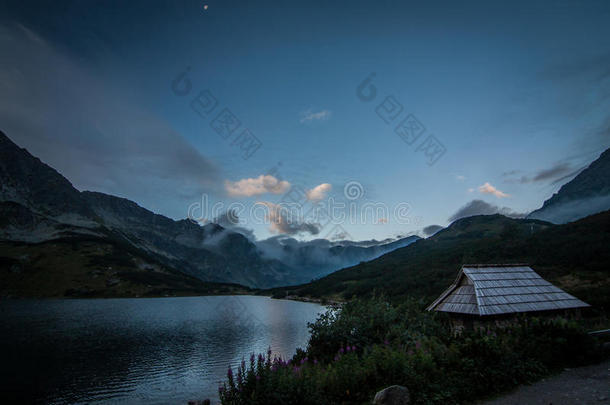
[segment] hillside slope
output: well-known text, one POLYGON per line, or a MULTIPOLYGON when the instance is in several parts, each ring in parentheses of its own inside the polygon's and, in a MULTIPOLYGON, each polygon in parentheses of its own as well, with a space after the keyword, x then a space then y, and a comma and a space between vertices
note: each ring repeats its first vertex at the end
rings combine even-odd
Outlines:
POLYGON ((529 214, 528 218, 545 220, 555 223, 565 223, 579 219, 589 215, 610 209, 610 148, 601 154, 599 158, 594 161, 573 179, 564 185, 549 199, 544 202, 542 207, 529 214))
POLYGON ((377 240, 355 242, 349 241, 331 241, 324 239, 317 239, 309 241, 299 241, 293 238, 277 236, 256 243, 265 255, 277 258, 294 269, 298 269, 299 273, 307 276, 307 281, 327 275, 339 269, 355 265, 363 261, 371 260, 389 252, 408 245, 420 239, 420 237, 414 235, 392 240, 375 241, 377 240))
POLYGON ((71 183, 55 170, 13 143, 7 136, 0 132, 0 211, 3 219, 0 223, 0 238, 9 241, 35 244, 67 237, 88 239, 93 236, 110 242, 118 240, 125 245, 129 245, 169 268, 173 268, 204 281, 237 283, 253 286, 269 286, 279 283, 286 284, 305 281, 296 276, 289 267, 275 260, 261 257, 254 244, 241 234, 228 231, 216 224, 211 224, 204 227, 191 220, 176 221, 150 211, 129 200, 97 192, 81 192, 74 188, 71 183))
MULTIPOLYGON (((236 283, 253 287, 268 287, 302 283, 346 266, 370 259, 412 242, 412 237, 391 242, 383 241, 373 246, 324 241, 303 242, 296 248, 279 244, 277 239, 255 242, 240 233, 213 223, 202 226, 189 218, 176 221, 148 210, 127 199, 97 192, 79 191, 58 172, 15 144, 0 131, 0 240, 33 245, 64 238, 104 241, 104 243, 118 243, 138 250, 140 255, 150 257, 164 266, 207 282, 236 283), (264 249, 273 246, 280 254, 268 254, 274 249, 264 249)), ((53 273, 56 269, 50 267, 49 272, 53 273)))
POLYGON ((371 295, 376 291, 397 299, 408 296, 430 301, 437 297, 454 279, 461 265, 465 263, 528 263, 546 279, 589 303, 608 309, 610 304, 610 210, 566 225, 556 225, 533 219, 513 219, 498 215, 469 217, 457 221, 428 239, 423 239, 374 260, 341 270, 314 282, 290 288, 280 288, 268 291, 273 294, 291 294, 307 297, 337 299, 371 295))
POLYGON ((152 258, 129 246, 107 238, 87 237, 57 239, 38 243, 0 241, 0 297, 130 297, 235 294, 250 292, 248 288, 234 284, 207 283, 163 265, 152 258))

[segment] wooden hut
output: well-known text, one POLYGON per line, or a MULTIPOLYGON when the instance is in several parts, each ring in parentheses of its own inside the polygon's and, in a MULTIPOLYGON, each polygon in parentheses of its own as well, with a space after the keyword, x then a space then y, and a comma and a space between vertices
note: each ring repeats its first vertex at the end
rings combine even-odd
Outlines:
POLYGON ((437 298, 426 310, 450 313, 456 329, 462 329, 465 325, 484 321, 494 321, 499 324, 519 313, 542 313, 546 314, 578 310, 589 305, 548 282, 538 275, 532 268, 524 264, 498 264, 488 265, 477 264, 462 266, 454 283, 437 298))

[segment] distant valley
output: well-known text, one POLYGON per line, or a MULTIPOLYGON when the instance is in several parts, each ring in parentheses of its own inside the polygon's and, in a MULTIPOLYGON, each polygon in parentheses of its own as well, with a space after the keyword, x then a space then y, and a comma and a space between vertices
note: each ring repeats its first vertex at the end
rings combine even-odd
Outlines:
MULTIPOLYGON (((578 219, 610 208, 610 151, 605 152, 526 219, 511 219, 500 215, 463 218, 424 240, 415 235, 394 240, 374 241, 330 241, 323 239, 302 241, 283 235, 256 241, 236 230, 213 222, 202 225, 190 218, 176 221, 150 211, 127 199, 97 192, 76 190, 63 176, 0 133, 0 265, 3 296, 132 296, 243 293, 262 288, 277 296, 294 295, 342 299, 379 292, 398 296, 405 295, 429 297, 445 285, 462 262, 525 261, 569 291, 592 285, 591 294, 605 293, 607 286, 592 281, 605 275, 602 264, 607 263, 607 212, 584 219, 578 219), (549 222, 562 223, 574 220, 578 222, 559 226, 549 222)), ((600 297, 585 297, 593 302, 600 297)))
POLYGON ((456 220, 448 227, 427 238, 391 252, 373 260, 340 270, 313 282, 297 286, 272 289, 264 292, 276 296, 297 296, 318 299, 341 300, 381 293, 395 299, 410 297, 430 301, 452 281, 461 265, 467 263, 528 263, 552 282, 593 304, 607 309, 610 305, 610 284, 608 276, 610 269, 610 180, 610 148, 557 192, 539 208, 523 219, 508 218, 502 215, 477 215, 456 220))
POLYGON ((77 190, 58 172, 16 145, 5 135, 0 132, 0 262, 3 282, 0 294, 8 296, 133 296, 145 294, 162 295, 225 292, 303 283, 341 268, 374 258, 420 239, 413 236, 397 240, 360 242, 316 240, 308 242, 299 242, 291 238, 280 237, 262 241, 254 241, 241 234, 214 223, 202 225, 190 219, 176 221, 148 210, 129 200, 102 193, 77 190))
POLYGON ((345 300, 355 297, 382 295, 400 301, 410 297, 429 303, 451 283, 463 263, 528 263, 546 279, 602 310, 610 308, 610 223, 610 210, 563 225, 556 225, 535 219, 513 219, 498 215, 475 216, 457 220, 447 228, 426 239, 421 240, 371 261, 340 270, 313 282, 298 286, 278 288, 263 292, 276 296, 297 296, 331 300, 345 300))

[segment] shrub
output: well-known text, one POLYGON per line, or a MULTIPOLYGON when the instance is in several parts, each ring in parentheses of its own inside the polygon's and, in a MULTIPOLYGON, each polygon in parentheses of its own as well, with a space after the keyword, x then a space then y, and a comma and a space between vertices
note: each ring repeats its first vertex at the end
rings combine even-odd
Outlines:
POLYGON ((456 337, 452 334, 446 317, 424 311, 421 303, 411 301, 398 305, 390 305, 382 296, 367 300, 354 300, 339 308, 331 308, 310 325, 311 337, 306 351, 299 349, 294 357, 289 361, 271 357, 271 351, 266 355, 252 356, 248 365, 243 362, 234 375, 231 369, 220 391, 221 402, 226 405, 253 404, 340 404, 369 402, 377 391, 389 385, 398 384, 409 388, 412 400, 416 404, 469 402, 501 392, 522 383, 531 382, 565 366, 581 365, 596 360, 600 355, 595 341, 580 328, 578 324, 561 319, 542 319, 523 317, 509 327, 468 330, 456 337))

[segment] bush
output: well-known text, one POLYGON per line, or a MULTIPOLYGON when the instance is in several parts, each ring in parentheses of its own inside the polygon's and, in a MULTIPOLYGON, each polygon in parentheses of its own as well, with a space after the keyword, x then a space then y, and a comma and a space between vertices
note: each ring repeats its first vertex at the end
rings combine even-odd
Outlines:
POLYGON ((248 366, 243 362, 234 375, 231 369, 220 391, 221 402, 226 405, 251 404, 327 404, 368 403, 377 391, 389 385, 398 384, 409 388, 412 400, 416 404, 469 402, 496 394, 522 383, 529 383, 566 366, 575 366, 592 362, 600 356, 596 342, 575 323, 561 319, 540 319, 523 317, 510 327, 469 330, 456 337, 451 332, 447 317, 423 311, 421 303, 411 301, 398 305, 391 305, 382 297, 365 300, 354 300, 339 308, 332 308, 310 325, 311 335, 307 350, 301 350, 289 361, 271 357, 271 353, 251 358, 248 366))

